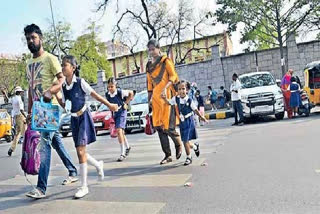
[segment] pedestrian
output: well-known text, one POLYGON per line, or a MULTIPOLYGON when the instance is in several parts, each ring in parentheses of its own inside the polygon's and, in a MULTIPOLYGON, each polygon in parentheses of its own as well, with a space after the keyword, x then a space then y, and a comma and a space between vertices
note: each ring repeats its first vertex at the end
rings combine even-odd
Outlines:
POLYGON ((12 108, 13 106, 12 113, 12 117, 14 121, 15 125, 15 135, 10 147, 8 151, 8 154, 10 157, 15 150, 17 145, 20 140, 21 135, 25 135, 24 134, 26 123, 26 117, 24 110, 24 105, 21 98, 24 92, 20 86, 17 86, 15 89, 15 95, 12 99, 12 108))
POLYGON ((122 90, 119 88, 117 88, 117 83, 115 79, 116 78, 111 77, 107 82, 108 86, 108 92, 106 93, 106 97, 109 102, 117 105, 119 108, 117 112, 113 112, 113 116, 115 123, 115 127, 117 130, 117 134, 120 147, 120 157, 116 161, 121 162, 129 155, 131 148, 125 135, 125 133, 127 114, 128 106, 134 95, 134 92, 130 90, 122 90))
POLYGON ((293 109, 294 116, 295 118, 298 112, 298 108, 301 102, 300 91, 300 86, 297 82, 296 78, 295 77, 291 77, 291 83, 288 88, 288 91, 289 89, 291 93, 290 100, 290 108, 293 109))
MULTIPOLYGON (((196 96, 198 103, 198 109, 200 113, 203 117, 205 116, 205 112, 204 101, 203 96, 201 94, 200 90, 198 90, 197 89, 196 96)), ((203 127, 204 123, 202 120, 200 123, 201 127, 202 125, 203 127)), ((200 121, 200 118, 199 119, 200 121)))
POLYGON ((284 76, 281 82, 281 88, 283 93, 284 99, 284 103, 285 109, 287 112, 288 118, 291 118, 292 116, 292 110, 290 106, 290 100, 291 94, 290 90, 288 90, 289 85, 290 87, 291 82, 291 78, 293 75, 293 70, 291 69, 289 69, 287 73, 284 76))
MULTIPOLYGON (((57 100, 52 95, 59 93, 61 89, 61 86, 64 81, 64 77, 62 73, 61 66, 57 58, 57 57, 43 50, 43 35, 41 30, 35 23, 24 27, 24 32, 27 44, 29 49, 32 54, 32 58, 27 61, 27 75, 29 84, 28 97, 28 111, 27 122, 30 123, 32 112, 33 101, 38 100, 42 97, 45 102, 51 102, 54 104, 58 104, 57 100)), ((37 199, 46 197, 47 184, 51 160, 51 146, 55 149, 63 163, 69 172, 69 176, 62 182, 63 186, 77 181, 77 170, 72 161, 70 156, 65 149, 58 131, 55 132, 41 132, 39 154, 40 152, 40 167, 38 177, 37 187, 26 194, 26 196, 37 199)))
POLYGON ((79 67, 74 56, 68 55, 63 58, 62 65, 62 72, 65 77, 65 81, 62 86, 62 97, 57 99, 63 108, 65 108, 66 99, 71 102, 71 121, 72 135, 75 145, 80 166, 81 186, 75 194, 75 198, 81 198, 89 193, 87 181, 87 175, 88 171, 87 166, 87 162, 96 168, 99 180, 103 180, 104 176, 103 161, 98 161, 86 152, 86 146, 96 141, 95 129, 92 117, 90 111, 86 105, 86 95, 90 95, 98 101, 108 106, 110 110, 116 110, 117 106, 111 104, 106 100, 95 92, 92 88, 83 78, 79 78, 79 67))
POLYGON ((192 164, 192 158, 190 150, 193 149, 198 158, 200 154, 200 148, 199 143, 192 143, 191 140, 195 140, 198 138, 197 135, 196 128, 194 120, 194 114, 195 112, 202 121, 207 122, 206 118, 199 113, 197 106, 193 101, 192 98, 188 96, 188 92, 190 89, 190 83, 184 80, 178 81, 178 95, 171 98, 172 99, 166 99, 168 103, 173 106, 177 105, 180 121, 180 126, 179 124, 180 129, 181 139, 184 144, 185 149, 187 157, 184 165, 186 166, 192 164))
POLYGON ((241 91, 240 93, 241 88, 241 84, 236 73, 234 73, 232 77, 233 82, 232 83, 230 88, 231 94, 231 98, 233 105, 234 111, 235 123, 231 125, 243 125, 244 120, 243 111, 243 107, 241 101, 241 91), (238 115, 239 114, 240 119, 238 122, 238 115))
POLYGON ((207 98, 210 102, 210 106, 211 104, 212 111, 217 110, 217 106, 216 108, 215 104, 217 101, 217 93, 214 89, 213 90, 211 86, 208 86, 208 96, 207 98))
MULTIPOLYGON (((197 88, 197 84, 194 82, 192 82, 191 85, 191 87, 188 93, 188 95, 192 100, 195 104, 197 107, 198 105, 198 103, 196 95, 197 88)), ((194 119, 195 121, 196 127, 199 127, 200 126, 199 117, 196 115, 194 115, 194 119)))
POLYGON ((182 147, 179 133, 176 132, 175 128, 179 121, 179 119, 176 114, 175 108, 167 104, 163 96, 166 96, 169 100, 177 93, 174 86, 178 81, 178 76, 175 70, 174 65, 170 58, 161 55, 159 42, 153 39, 148 42, 147 45, 151 61, 148 62, 146 67, 147 75, 147 84, 149 108, 152 112, 152 121, 154 126, 158 133, 161 144, 162 149, 165 155, 165 157, 161 160, 160 164, 164 164, 172 162, 171 151, 169 141, 169 136, 173 141, 175 145, 176 153, 176 159, 180 158, 182 153, 181 148, 182 147))
POLYGON ((225 100, 225 104, 229 110, 230 107, 231 95, 231 93, 229 91, 222 86, 220 87, 223 87, 223 92, 225 100))
POLYGON ((219 106, 221 109, 224 108, 225 104, 225 101, 224 88, 225 87, 221 86, 219 92, 218 96, 219 106))

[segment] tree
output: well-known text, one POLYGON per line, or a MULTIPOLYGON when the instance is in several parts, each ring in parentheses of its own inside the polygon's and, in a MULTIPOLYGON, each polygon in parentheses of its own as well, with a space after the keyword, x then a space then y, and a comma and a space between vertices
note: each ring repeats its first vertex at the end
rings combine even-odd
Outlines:
POLYGON ((70 49, 70 54, 74 55, 77 58, 81 68, 80 71, 80 75, 90 83, 97 83, 97 70, 104 70, 107 78, 112 75, 110 64, 107 59, 106 52, 106 45, 98 39, 97 31, 98 33, 100 27, 93 22, 91 22, 85 33, 77 38, 71 50, 70 49))
MULTIPOLYGON (((73 46, 74 41, 72 39, 71 40, 72 36, 71 24, 66 22, 59 21, 56 26, 58 40, 59 42, 60 54, 64 55, 68 55, 70 50, 73 46)), ((44 35, 44 50, 55 55, 56 56, 58 56, 58 46, 54 30, 54 26, 50 21, 50 27, 43 33, 44 35)))
MULTIPOLYGON (((175 64, 183 64, 186 58, 191 51, 196 49, 194 43, 186 55, 183 51, 186 47, 182 47, 181 42, 192 35, 195 40, 199 35, 202 36, 201 30, 203 26, 209 26, 207 23, 213 15, 207 11, 202 11, 198 14, 195 14, 192 1, 184 0, 179 0, 178 11, 171 10, 165 1, 136 0, 140 2, 135 8, 127 8, 120 16, 114 28, 114 39, 118 39, 128 47, 134 59, 137 71, 141 70, 137 62, 136 57, 133 53, 138 49, 144 48, 147 41, 153 38, 158 40, 163 44, 169 45, 167 52, 168 56, 174 44, 177 43, 176 48, 176 54, 175 64)), ((103 13, 112 1, 113 0, 101 0, 101 2, 97 8, 97 12, 102 11, 103 13)), ((119 0, 115 1, 119 4, 119 0)), ((117 14, 119 11, 117 8, 117 14)))
MULTIPOLYGON (((12 59, 0 59, 0 82, 1 88, 0 86, 1 91, 5 96, 6 97, 10 97, 14 95, 14 91, 15 87, 19 85, 23 88, 26 88, 27 84, 26 75, 26 61, 27 57, 28 56, 24 55, 20 58, 12 59)), ((6 103, 8 102, 7 98, 6 100, 5 99, 6 103)))
MULTIPOLYGON (((216 0, 219 7, 215 13, 218 21, 228 25, 228 27, 231 32, 237 30, 238 23, 244 23, 245 27, 242 36, 242 42, 249 41, 259 44, 265 44, 273 46, 280 46, 280 56, 283 61, 284 59, 284 45, 289 35, 299 33, 307 19, 318 11, 320 10, 319 1, 317 0, 249 0, 251 1, 243 0, 216 0)), ((282 73, 285 74, 285 67, 282 63, 282 73)))

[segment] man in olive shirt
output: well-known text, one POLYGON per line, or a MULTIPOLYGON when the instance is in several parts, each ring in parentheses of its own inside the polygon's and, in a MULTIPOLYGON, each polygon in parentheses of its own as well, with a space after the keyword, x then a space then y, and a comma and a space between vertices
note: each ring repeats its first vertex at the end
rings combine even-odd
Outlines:
MULTIPOLYGON (((43 97, 44 101, 49 102, 58 103, 52 95, 58 93, 61 89, 62 84, 64 81, 64 77, 62 73, 61 65, 56 57, 49 53, 44 51, 42 44, 43 35, 39 27, 34 24, 24 27, 24 32, 28 47, 33 56, 34 57, 27 62, 27 76, 29 81, 28 102, 28 121, 30 121, 33 101, 38 100, 43 97)), ((47 182, 50 169, 51 155, 51 146, 55 149, 69 172, 69 177, 63 181, 63 185, 78 181, 77 180, 77 170, 71 160, 70 156, 65 149, 60 137, 59 132, 41 132, 40 153, 40 158, 41 160, 38 178, 37 188, 34 189, 25 195, 29 197, 38 199, 46 197, 47 182)))

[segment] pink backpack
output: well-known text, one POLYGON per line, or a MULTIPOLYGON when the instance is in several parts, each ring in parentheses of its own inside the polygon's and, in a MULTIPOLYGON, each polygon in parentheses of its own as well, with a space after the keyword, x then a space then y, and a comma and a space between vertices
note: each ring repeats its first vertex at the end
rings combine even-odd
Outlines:
POLYGON ((117 130, 115 126, 115 122, 113 118, 114 117, 111 117, 110 122, 109 129, 111 138, 117 138, 117 130))
POLYGON ((25 174, 36 175, 38 174, 40 166, 40 154, 38 150, 38 146, 40 142, 40 134, 36 131, 31 130, 31 128, 29 124, 28 127, 26 131, 22 148, 22 156, 20 164, 25 174))

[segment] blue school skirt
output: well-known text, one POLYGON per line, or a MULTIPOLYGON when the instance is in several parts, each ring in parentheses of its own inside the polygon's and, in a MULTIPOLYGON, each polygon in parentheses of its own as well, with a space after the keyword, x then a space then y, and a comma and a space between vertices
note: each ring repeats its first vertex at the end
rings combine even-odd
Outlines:
POLYGON ((194 116, 191 116, 187 118, 183 121, 184 122, 180 121, 179 129, 180 128, 181 139, 184 143, 188 141, 197 139, 197 134, 194 120, 194 116))
POLYGON ((115 126, 118 130, 118 128, 125 129, 126 127, 127 111, 128 110, 121 110, 123 111, 114 113, 113 117, 115 122, 115 126))
POLYGON ((72 134, 75 145, 75 147, 88 145, 89 144, 96 141, 96 134, 93 120, 91 116, 91 114, 87 109, 81 116, 77 117, 75 117, 71 116, 71 122, 72 134))

